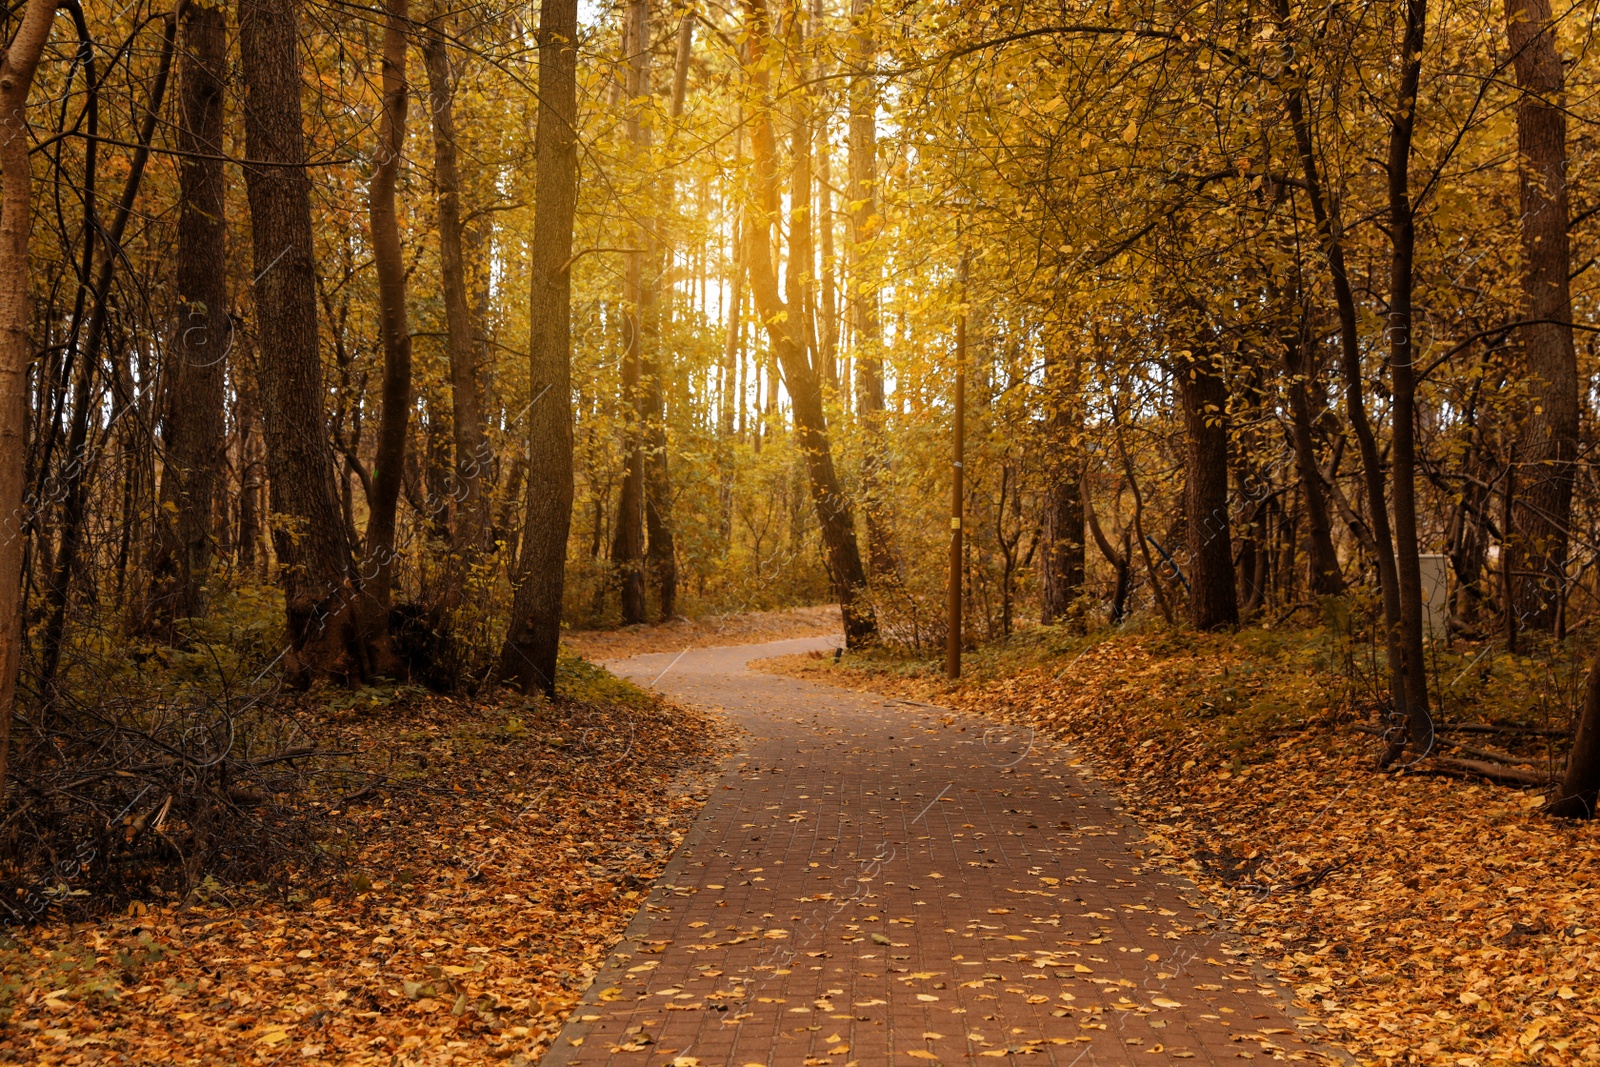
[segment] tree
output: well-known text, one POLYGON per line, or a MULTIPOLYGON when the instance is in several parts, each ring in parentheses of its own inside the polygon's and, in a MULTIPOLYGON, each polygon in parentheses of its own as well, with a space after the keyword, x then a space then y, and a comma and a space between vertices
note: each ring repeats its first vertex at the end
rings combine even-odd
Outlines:
POLYGON ((1564 595, 1575 461, 1578 453, 1579 379, 1571 319, 1568 169, 1562 62, 1557 52, 1549 0, 1505 0, 1506 35, 1519 90, 1516 106, 1521 243, 1523 259, 1522 284, 1525 302, 1524 359, 1532 409, 1520 450, 1525 467, 1514 534, 1520 574, 1515 593, 1517 617, 1527 625, 1553 631, 1564 595))
POLYGON ((884 440, 885 395, 877 287, 878 266, 869 251, 880 220, 877 210, 877 86, 870 72, 876 53, 871 0, 852 0, 849 59, 854 72, 849 82, 847 205, 850 237, 848 274, 852 296, 850 302, 855 347, 857 416, 862 422, 866 444, 862 459, 862 498, 868 532, 868 556, 874 580, 893 579, 895 566, 890 526, 885 510, 883 479, 887 462, 884 440))
MULTIPOLYGON (((1041 529, 1043 548, 1040 554, 1041 601, 1040 621, 1047 624, 1070 618, 1072 606, 1082 593, 1085 570, 1085 506, 1083 482, 1081 406, 1074 371, 1062 367, 1059 357, 1051 362, 1048 373, 1055 379, 1045 447, 1049 452, 1041 529)), ((1111 551, 1106 558, 1119 568, 1119 584, 1125 585, 1126 551, 1120 556, 1111 551)), ((1103 552, 1110 548, 1102 541, 1103 552)))
POLYGON ((24 442, 27 430, 27 369, 31 360, 29 278, 29 243, 33 205, 28 126, 25 107, 56 10, 55 0, 28 0, 17 28, 0 59, 0 507, 7 518, 0 536, 0 806, 5 800, 12 716, 21 657, 24 500, 24 442))
MULTIPOLYGON (((627 251, 623 284, 624 345, 621 382, 625 414, 623 424, 625 465, 611 559, 620 584, 622 621, 626 625, 641 624, 647 620, 645 553, 645 527, 649 478, 647 395, 660 384, 647 384, 645 346, 660 335, 656 328, 657 296, 654 281, 643 276, 648 247, 636 247, 627 251)), ((651 141, 641 113, 650 93, 650 47, 649 10, 646 0, 633 0, 625 11, 623 33, 624 91, 628 99, 625 128, 636 159, 647 153, 651 141)), ((654 247, 654 223, 647 220, 635 228, 635 245, 654 247)))
POLYGON ((577 0, 542 0, 539 32, 539 116, 536 132, 537 196, 530 276, 530 390, 527 504, 509 630, 500 655, 501 678, 526 690, 554 694, 567 546, 573 498, 570 305, 573 226, 577 195, 576 86, 578 33, 577 0))
MULTIPOLYGON (((406 74, 409 18, 409 0, 386 0, 381 62, 382 101, 373 173, 369 189, 369 219, 374 261, 378 278, 379 326, 384 362, 378 441, 374 461, 362 577, 366 584, 362 592, 374 599, 374 614, 388 612, 397 555, 395 541, 398 504, 404 476, 407 428, 411 407, 411 339, 408 321, 406 274, 398 222, 395 188, 403 157, 409 94, 406 74)), ((380 617, 373 621, 386 628, 388 620, 380 617)))
POLYGON ((1185 429, 1184 515, 1187 544, 1190 623, 1198 629, 1218 629, 1238 626, 1239 614, 1233 563, 1227 480, 1228 469, 1227 386, 1217 355, 1203 346, 1199 351, 1184 350, 1176 355, 1174 370, 1185 429))
POLYGON ((368 677, 373 669, 365 646, 366 622, 353 577, 352 552, 335 488, 332 451, 325 428, 323 372, 319 350, 310 187, 300 96, 301 87, 296 0, 241 0, 239 11, 240 57, 245 88, 244 113, 246 154, 252 162, 243 168, 250 212, 255 275, 253 285, 271 508, 276 518, 271 536, 285 591, 291 676, 303 682, 320 675, 343 679, 368 677))
POLYGON ((791 398, 798 447, 804 457, 810 492, 822 531, 831 584, 842 609, 847 645, 858 649, 876 636, 876 618, 865 597, 866 585, 849 502, 843 492, 835 470, 819 378, 808 357, 803 297, 803 268, 811 259, 807 212, 810 200, 809 160, 811 141, 804 90, 798 92, 792 141, 790 245, 786 296, 781 296, 772 259, 772 227, 779 210, 777 145, 773 128, 767 59, 770 37, 765 6, 754 0, 745 4, 748 39, 747 74, 758 96, 752 117, 751 136, 755 174, 755 202, 747 216, 746 263, 752 294, 791 398))
POLYGON ((224 6, 193 1, 182 8, 181 92, 179 146, 182 156, 178 233, 174 365, 169 369, 162 418, 164 458, 153 563, 151 615, 170 641, 175 620, 206 615, 206 588, 214 552, 215 502, 222 485, 225 442, 225 384, 233 338, 228 296, 225 246, 227 233, 223 134, 227 55, 227 20, 224 6))
POLYGON ((441 277, 445 310, 451 398, 451 423, 454 451, 453 477, 459 497, 453 539, 454 548, 470 559, 487 549, 491 526, 483 479, 492 459, 485 429, 479 390, 479 345, 474 337, 464 257, 460 175, 456 137, 454 92, 449 53, 440 15, 435 15, 422 32, 422 50, 429 83, 434 149, 434 170, 441 277))

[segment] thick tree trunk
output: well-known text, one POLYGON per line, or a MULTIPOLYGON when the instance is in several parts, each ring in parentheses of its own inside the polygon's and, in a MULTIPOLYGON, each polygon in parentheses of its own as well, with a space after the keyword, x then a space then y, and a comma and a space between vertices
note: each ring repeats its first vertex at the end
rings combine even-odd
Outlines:
POLYGON ((1596 651, 1587 680, 1584 699, 1563 778, 1547 809, 1552 815, 1571 818, 1593 818, 1600 800, 1600 650, 1596 651))
POLYGON ((542 0, 539 32, 539 116, 536 134, 536 206, 530 258, 530 390, 536 401, 529 410, 530 430, 527 503, 509 631, 501 653, 500 671, 503 679, 526 690, 554 694, 564 580, 564 568, 574 491, 570 345, 570 265, 577 186, 576 106, 577 0, 542 0))
MULTIPOLYGON (((810 233, 803 214, 791 215, 790 280, 791 299, 787 304, 781 295, 772 259, 772 224, 780 208, 777 173, 777 154, 768 93, 767 45, 769 35, 765 5, 756 0, 746 0, 746 16, 749 39, 747 74, 756 87, 758 98, 751 126, 757 200, 747 216, 746 263, 753 297, 790 395, 797 443, 804 458, 811 494, 822 532, 831 584, 840 602, 848 647, 861 648, 876 637, 876 618, 865 597, 866 581, 856 540, 853 516, 835 471, 818 376, 808 360, 803 309, 792 301, 801 284, 793 264, 807 262, 810 233)), ((801 123, 794 132, 795 169, 791 176, 791 211, 809 202, 809 127, 801 123)))
POLYGON ((42 51, 48 39, 56 8, 55 0, 28 0, 14 34, 0 57, 0 507, 6 517, 0 536, 0 806, 3 810, 9 761, 10 727, 21 655, 23 528, 25 520, 24 487, 27 426, 27 374, 33 355, 30 337, 29 246, 32 213, 30 147, 26 105, 42 51))
POLYGON ((271 531, 285 591, 290 651, 285 661, 292 678, 301 683, 322 675, 343 679, 364 677, 370 672, 352 576, 352 551, 339 506, 324 407, 325 393, 319 348, 309 179, 300 100, 301 80, 296 0, 239 0, 240 59, 245 88, 244 113, 246 156, 261 164, 243 167, 250 213, 255 276, 253 283, 259 342, 258 360, 272 513, 280 517, 271 531))
POLYGON ((1525 369, 1532 407, 1521 448, 1526 465, 1512 540, 1517 559, 1516 610, 1525 626, 1554 630, 1564 589, 1579 422, 1579 382, 1571 320, 1568 180, 1562 61, 1557 53, 1550 0, 1506 0, 1507 38, 1520 91, 1517 113, 1525 315, 1535 323, 1523 328, 1525 369))
MULTIPOLYGON (((408 0, 386 0, 381 62, 382 103, 373 175, 369 187, 369 223, 378 284, 379 322, 384 361, 379 427, 373 469, 362 576, 377 613, 388 611, 397 558, 396 542, 398 505, 404 479, 407 431, 412 399, 411 341, 408 321, 406 273, 396 207, 396 187, 404 149, 409 95, 406 77, 409 18, 408 0)), ((374 622, 386 631, 386 620, 375 617, 374 622)))
POLYGON ((164 456, 157 521, 150 614, 158 630, 172 641, 174 620, 205 615, 207 585, 213 553, 213 514, 221 485, 225 446, 225 382, 231 330, 227 291, 224 150, 224 98, 227 69, 227 20, 225 7, 193 1, 183 8, 183 46, 180 58, 181 110, 178 144, 181 152, 177 263, 177 326, 162 413, 164 456))
POLYGON ((482 481, 492 462, 484 424, 478 385, 477 349, 470 307, 463 250, 463 227, 461 219, 461 188, 453 108, 454 93, 448 49, 442 27, 435 21, 426 26, 422 49, 429 80, 434 150, 437 212, 451 392, 451 428, 455 456, 451 490, 458 507, 451 541, 455 550, 470 559, 488 549, 491 523, 482 481))
POLYGON ((1189 564, 1189 620, 1196 628, 1208 630, 1235 627, 1239 621, 1228 502, 1227 386, 1215 357, 1204 351, 1180 357, 1174 369, 1185 423, 1186 460, 1184 506, 1189 564))

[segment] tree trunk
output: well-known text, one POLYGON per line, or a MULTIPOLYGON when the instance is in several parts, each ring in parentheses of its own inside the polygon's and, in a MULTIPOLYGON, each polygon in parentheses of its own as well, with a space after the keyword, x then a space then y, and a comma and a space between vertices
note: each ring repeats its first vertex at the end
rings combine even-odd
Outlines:
POLYGON ((213 554, 213 512, 221 484, 225 445, 225 382, 231 330, 227 291, 224 152, 224 97, 227 72, 227 20, 225 8, 194 1, 183 8, 183 48, 180 59, 181 113, 178 143, 181 152, 176 291, 178 321, 162 416, 164 454, 150 612, 157 627, 170 642, 175 619, 203 617, 207 608, 205 591, 213 554))
MULTIPOLYGON (((666 422, 665 382, 668 354, 661 344, 663 315, 668 314, 660 284, 671 258, 667 219, 674 210, 676 187, 671 170, 663 177, 659 188, 660 216, 649 227, 654 233, 644 242, 650 249, 648 276, 642 279, 640 316, 643 333, 641 374, 643 382, 641 415, 647 450, 645 464, 645 517, 647 537, 646 573, 656 588, 660 620, 669 620, 675 615, 678 582, 676 552, 672 526, 672 495, 666 422)), ((696 18, 691 10, 683 15, 677 36, 669 114, 674 121, 681 115, 687 84, 687 75, 696 18)), ((638 3, 639 44, 638 79, 640 96, 650 95, 648 4, 638 3)), ((647 150, 651 140, 647 130, 640 126, 638 144, 647 150)))
POLYGON ((24 496, 24 461, 27 430, 27 371, 34 355, 30 338, 29 243, 31 228, 31 169, 26 104, 42 51, 48 39, 56 8, 55 0, 28 0, 14 34, 0 58, 0 335, 0 507, 7 519, 0 535, 0 806, 3 810, 9 762, 10 729, 21 654, 24 496))
POLYGON ((1391 130, 1387 167, 1392 257, 1389 302, 1389 362, 1393 386, 1392 441, 1394 527, 1401 623, 1400 646, 1408 740, 1423 755, 1433 747, 1433 731, 1423 649, 1423 620, 1416 501, 1416 386, 1413 311, 1415 220, 1409 190, 1409 169, 1424 40, 1426 0, 1407 0, 1397 107, 1391 117, 1391 130))
POLYGON ((262 496, 265 465, 259 423, 258 371, 252 350, 236 345, 231 353, 238 394, 239 476, 238 529, 235 546, 237 562, 241 571, 253 577, 265 575, 267 561, 264 540, 262 496))
POLYGON ((1050 458, 1042 521, 1041 584, 1041 622, 1047 625, 1070 617, 1072 606, 1082 593, 1085 567, 1085 512, 1081 450, 1081 406, 1077 393, 1076 373, 1061 367, 1058 356, 1046 370, 1052 381, 1052 407, 1047 444, 1050 458))
POLYGON ((1291 419, 1291 440, 1305 503, 1308 532, 1308 551, 1311 567, 1311 592, 1317 596, 1337 596, 1344 592, 1344 584, 1336 549, 1333 543, 1326 491, 1322 479, 1306 382, 1312 371, 1312 346, 1303 329, 1301 335, 1286 345, 1284 357, 1291 419))
POLYGON ((1547 810, 1554 816, 1573 818, 1592 818, 1600 801, 1600 650, 1597 651, 1588 674, 1583 705, 1576 728, 1565 772, 1547 810))
MULTIPOLYGON (((818 371, 831 389, 837 390, 840 383, 838 364, 839 325, 835 273, 837 264, 834 235, 834 213, 832 197, 831 150, 827 121, 825 117, 814 130, 814 149, 819 179, 814 225, 817 233, 818 269, 816 344, 818 371)), ((812 0, 812 33, 820 32, 823 16, 823 0, 812 0)), ((840 397, 841 406, 848 408, 847 398, 840 397)), ((824 77, 829 73, 825 66, 818 74, 824 77)))
MULTIPOLYGON (((90 487, 98 470, 98 450, 90 445, 90 416, 100 408, 94 403, 96 374, 101 365, 100 349, 110 322, 110 294, 116 266, 122 261, 122 239, 136 203, 169 77, 176 43, 177 21, 169 15, 165 20, 160 61, 123 189, 110 225, 85 241, 88 249, 100 248, 100 260, 92 291, 92 308, 79 357, 74 399, 74 418, 69 438, 70 472, 63 502, 62 541, 45 595, 49 610, 41 640, 41 680, 47 684, 54 681, 63 644, 71 582, 78 568, 79 554, 85 533, 90 487)), ((128 402, 127 391, 112 385, 119 406, 128 402)))
MULTIPOLYGON (((790 393, 797 443, 805 463, 810 490, 822 532, 831 584, 840 602, 848 648, 861 648, 876 637, 876 618, 865 597, 866 581, 856 541, 853 517, 835 472, 819 380, 807 357, 802 307, 794 305, 793 294, 799 291, 799 278, 791 278, 789 304, 781 297, 772 258, 772 224, 780 208, 777 175, 777 153, 769 100, 766 56, 768 33, 766 6, 757 0, 746 0, 749 46, 747 74, 756 88, 758 98, 751 126, 757 200, 747 216, 746 264, 753 298, 790 393)), ((795 167, 791 184, 791 208, 809 201, 809 127, 801 123, 794 132, 795 167)), ((791 216, 790 276, 806 259, 809 228, 801 215, 791 216)))
MULTIPOLYGON (((1406 714, 1407 698, 1402 661, 1400 596, 1393 537, 1389 520, 1385 472, 1365 405, 1356 305, 1344 255, 1342 220, 1337 198, 1330 200, 1322 189, 1310 118, 1305 111, 1306 93, 1297 71, 1291 71, 1285 99, 1317 234, 1327 261, 1336 301, 1340 330, 1341 372, 1344 379, 1346 416, 1358 447, 1369 511, 1371 546, 1379 582, 1384 618, 1384 643, 1388 661, 1390 698, 1397 713, 1406 714)), ((1290 15, 1289 0, 1273 0, 1280 30, 1287 31, 1290 15)), ((1292 60, 1294 43, 1286 31, 1282 38, 1286 56, 1292 60)), ((1389 763, 1399 754, 1394 745, 1382 758, 1389 763)))
MULTIPOLYGON (((852 77, 849 87, 848 181, 850 285, 857 416, 863 433, 862 496, 867 528, 870 570, 875 580, 893 579, 897 572, 885 499, 888 455, 884 434, 886 415, 878 294, 879 270, 869 248, 881 220, 878 215, 876 110, 879 102, 874 78, 863 73, 852 77)), ((850 60, 856 71, 865 71, 876 59, 871 0, 853 0, 850 42, 850 60)))
POLYGON ((1516 610, 1524 625, 1553 631, 1563 596, 1579 424, 1579 383, 1571 319, 1568 183, 1562 61, 1557 53, 1550 0, 1505 0, 1507 35, 1520 94, 1517 104, 1523 282, 1526 318, 1536 323, 1523 328, 1525 365, 1532 407, 1521 448, 1527 465, 1511 543, 1517 558, 1516 610))
MULTIPOLYGON (((382 103, 374 170, 369 188, 369 216, 373 254, 378 283, 379 325, 384 361, 379 426, 372 470, 373 495, 369 507, 363 568, 364 592, 373 598, 375 613, 388 612, 397 558, 396 543, 398 503, 404 480, 407 431, 412 399, 411 341, 407 313, 406 274, 396 208, 396 186, 405 144, 408 103, 407 62, 409 15, 408 0, 386 0, 381 62, 382 103)), ((386 631, 386 621, 376 616, 373 621, 386 631)))
POLYGON ((733 240, 734 245, 733 276, 730 282, 726 332, 722 366, 724 377, 723 397, 719 412, 719 434, 724 439, 730 438, 736 430, 735 413, 738 412, 737 429, 741 434, 743 429, 743 410, 745 402, 743 345, 745 272, 742 236, 743 228, 742 216, 737 216, 734 223, 733 240))
POLYGON ((269 479, 273 542, 285 589, 289 645, 286 667, 298 683, 322 675, 345 680, 369 674, 352 575, 351 547, 339 506, 325 421, 323 373, 319 349, 309 179, 300 100, 301 82, 296 0, 239 0, 240 60, 245 87, 244 118, 247 157, 261 164, 243 167, 250 213, 255 274, 253 283, 259 340, 258 360, 269 479))
POLYGON ((464 264, 459 170, 453 109, 454 93, 449 56, 443 29, 436 20, 426 27, 422 49, 430 87, 441 269, 451 390, 451 420, 455 462, 451 489, 457 503, 457 520, 451 536, 454 549, 470 560, 488 549, 491 527, 487 498, 483 492, 483 478, 492 461, 485 429, 478 388, 477 345, 475 339, 464 264))
MULTIPOLYGON (((645 375, 646 318, 654 314, 654 287, 644 279, 644 258, 653 244, 653 223, 635 227, 635 249, 626 254, 623 284, 625 342, 621 372, 622 378, 624 477, 611 556, 620 586, 621 616, 624 626, 644 623, 648 616, 644 554, 644 531, 647 485, 646 441, 649 436, 645 375)), ((623 56, 626 71, 624 89, 628 99, 625 128, 637 159, 648 149, 649 139, 640 112, 649 91, 649 46, 648 3, 632 0, 624 15, 623 56)))
POLYGON ((1236 627, 1239 621, 1228 504, 1227 386, 1215 356, 1205 352, 1179 356, 1175 372, 1185 424, 1186 463, 1184 501, 1190 586, 1189 619, 1196 628, 1206 630, 1236 627))
POLYGON ((577 186, 576 105, 577 0, 542 0, 539 32, 539 116, 536 134, 536 206, 530 258, 530 382, 531 396, 527 502, 509 631, 501 653, 500 671, 503 679, 529 692, 537 690, 554 695, 564 581, 564 567, 574 491, 570 343, 570 265, 577 186))
POLYGON ((1098 520, 1086 482, 1080 488, 1080 505, 1089 531, 1106 561, 1113 567, 1114 577, 1113 596, 1109 611, 1109 622, 1115 626, 1123 622, 1127 612, 1126 602, 1131 588, 1131 555, 1129 542, 1132 529, 1125 529, 1121 535, 1121 551, 1115 548, 1104 532, 1098 520))

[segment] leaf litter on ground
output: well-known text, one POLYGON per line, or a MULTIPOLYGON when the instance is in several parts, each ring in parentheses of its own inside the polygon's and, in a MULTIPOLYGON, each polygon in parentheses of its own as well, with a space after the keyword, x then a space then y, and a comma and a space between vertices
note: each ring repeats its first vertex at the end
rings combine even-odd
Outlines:
POLYGON ((0 940, 0 1062, 39 1064, 151 1063, 204 1064, 530 1063, 548 1047, 700 809, 733 730, 724 720, 656 699, 574 658, 563 662, 585 685, 586 699, 549 703, 506 694, 484 702, 416 694, 385 705, 340 697, 318 711, 323 747, 357 753, 356 766, 378 775, 363 796, 323 799, 333 860, 316 879, 290 879, 285 887, 203 885, 186 900, 141 902, 97 922, 13 930, 0 940))
POLYGON ((1185 873, 1253 951, 1295 989, 1297 1004, 1362 1063, 1475 1067, 1487 1063, 1600 1064, 1600 917, 1600 824, 1560 822, 1542 814, 1539 793, 1415 772, 1378 773, 1377 748, 1347 683, 1310 638, 1152 633, 1075 641, 1066 652, 981 663, 975 677, 952 686, 933 666, 880 652, 834 660, 792 655, 752 666, 941 705, 1035 729, 1066 744, 1081 768, 1110 787, 1148 833, 1144 858, 1185 873))

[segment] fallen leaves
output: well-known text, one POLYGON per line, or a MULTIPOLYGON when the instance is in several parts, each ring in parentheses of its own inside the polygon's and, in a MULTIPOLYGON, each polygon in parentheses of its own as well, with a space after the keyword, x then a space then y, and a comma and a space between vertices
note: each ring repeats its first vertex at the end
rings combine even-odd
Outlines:
POLYGON ((392 786, 338 812, 334 841, 347 872, 333 884, 290 884, 286 898, 245 886, 207 885, 190 900, 136 906, 99 923, 37 927, 0 942, 0 1062, 90 1062, 99 1046, 119 1062, 386 1065, 425 1047, 449 1052, 455 1063, 526 1063, 550 1044, 700 807, 724 725, 708 716, 647 699, 624 706, 508 706, 422 697, 369 714, 329 713, 327 746, 358 753, 358 765, 383 771, 392 786), (614 750, 617 737, 631 739, 628 751, 614 750))
POLYGON ((1597 1062, 1600 996, 1589 977, 1600 971, 1600 824, 1565 824, 1542 815, 1540 798, 1498 786, 1411 774, 1376 774, 1372 738, 1351 728, 1358 714, 1341 703, 1342 679, 1320 668, 1315 636, 1252 631, 1230 636, 1155 633, 1100 640, 1065 656, 987 667, 956 689, 898 668, 771 661, 773 668, 955 707, 1026 726, 1067 743, 1150 834, 1137 848, 1146 862, 1186 873, 1269 965, 1296 989, 1298 1005, 1366 1063, 1471 1067, 1497 1061, 1559 1065, 1597 1062))

